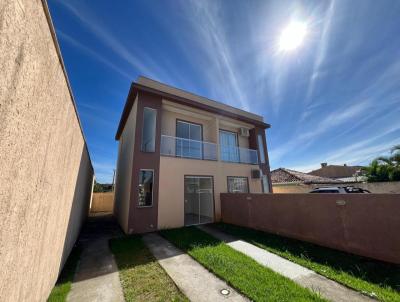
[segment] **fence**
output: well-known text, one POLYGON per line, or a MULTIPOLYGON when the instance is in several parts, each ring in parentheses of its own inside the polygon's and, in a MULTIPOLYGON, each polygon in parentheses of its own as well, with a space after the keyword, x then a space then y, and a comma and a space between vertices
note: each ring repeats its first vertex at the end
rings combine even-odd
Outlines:
POLYGON ((108 192, 104 193, 93 193, 93 196, 91 204, 90 211, 91 213, 104 212, 113 212, 114 202, 114 192, 108 192))
POLYGON ((384 261, 400 264, 400 237, 398 233, 400 229, 400 194, 257 194, 221 193, 221 217, 224 222, 260 230, 309 242, 384 261))

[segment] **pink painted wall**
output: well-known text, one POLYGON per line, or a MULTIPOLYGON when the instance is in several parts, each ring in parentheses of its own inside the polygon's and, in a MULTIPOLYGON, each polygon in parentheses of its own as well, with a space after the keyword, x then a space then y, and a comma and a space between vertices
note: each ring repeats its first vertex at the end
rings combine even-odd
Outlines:
POLYGON ((360 255, 384 261, 400 264, 400 194, 243 194, 221 193, 221 205, 222 221, 306 241, 360 255))

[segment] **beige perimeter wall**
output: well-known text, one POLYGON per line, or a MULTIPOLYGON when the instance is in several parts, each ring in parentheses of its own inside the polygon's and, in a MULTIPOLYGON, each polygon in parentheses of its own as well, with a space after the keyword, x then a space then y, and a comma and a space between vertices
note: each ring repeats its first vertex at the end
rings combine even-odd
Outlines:
POLYGON ((128 221, 130 202, 133 158, 135 143, 136 120, 138 101, 137 96, 119 141, 119 149, 117 166, 116 179, 114 209, 114 214, 125 233, 128 233, 128 221))
POLYGON ((92 199, 90 207, 90 212, 92 213, 105 212, 113 212, 114 206, 114 192, 106 192, 102 193, 93 193, 92 199))
POLYGON ((93 181, 93 170, 67 82, 51 32, 44 8, 41 1, 1 0, 0 6, 0 175, 0 301, 45 301, 55 283, 60 270, 78 235, 83 221, 87 215, 93 181))
MULTIPOLYGON (((385 182, 363 183, 344 183, 339 186, 350 186, 359 187, 367 190, 373 193, 377 193, 400 194, 400 181, 394 181, 392 182, 385 182)), ((338 184, 288 184, 273 184, 273 193, 307 193, 314 189, 314 188, 326 186, 338 186, 338 184)))
POLYGON ((222 218, 224 222, 252 228, 276 234, 298 239, 364 256, 395 263, 400 264, 400 237, 398 233, 400 226, 400 194, 221 194, 222 218))
POLYGON ((261 179, 251 179, 251 169, 258 169, 258 165, 254 165, 231 163, 227 163, 219 161, 196 160, 161 156, 160 161, 159 192, 158 215, 158 229, 180 227, 184 225, 184 179, 185 175, 206 176, 213 176, 214 184, 215 218, 218 222, 221 216, 220 192, 227 192, 227 176, 243 176, 248 177, 249 183, 249 189, 251 193, 262 193, 261 179))

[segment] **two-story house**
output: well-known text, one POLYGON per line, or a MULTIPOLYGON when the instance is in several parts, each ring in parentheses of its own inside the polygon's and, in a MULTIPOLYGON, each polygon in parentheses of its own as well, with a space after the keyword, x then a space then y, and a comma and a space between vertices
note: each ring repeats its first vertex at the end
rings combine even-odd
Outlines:
POLYGON ((265 133, 265 129, 270 127, 261 116, 232 107, 140 76, 131 86, 116 135, 119 145, 116 181, 114 213, 125 233, 142 233, 160 229, 207 223, 220 220, 220 192, 268 193, 272 191, 265 133))

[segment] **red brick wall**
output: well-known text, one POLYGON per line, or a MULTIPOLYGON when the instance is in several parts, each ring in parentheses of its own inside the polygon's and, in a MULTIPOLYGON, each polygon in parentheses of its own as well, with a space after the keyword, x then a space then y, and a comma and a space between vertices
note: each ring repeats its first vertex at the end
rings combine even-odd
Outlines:
POLYGON ((222 221, 229 223, 247 227, 302 240, 364 256, 395 263, 400 264, 400 194, 243 194, 221 193, 221 203, 222 221))

